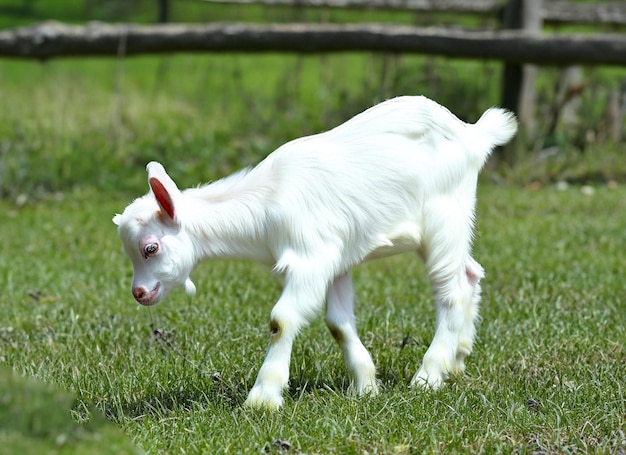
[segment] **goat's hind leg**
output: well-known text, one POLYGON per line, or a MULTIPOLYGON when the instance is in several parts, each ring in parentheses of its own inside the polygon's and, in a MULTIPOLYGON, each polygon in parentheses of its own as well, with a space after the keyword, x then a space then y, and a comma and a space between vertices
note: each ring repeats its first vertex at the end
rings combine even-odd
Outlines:
POLYGON ((464 322, 459 335, 459 341, 456 354, 457 367, 456 370, 462 373, 465 369, 465 365, 464 360, 472 351, 475 334, 475 324, 479 314, 479 308, 481 296, 481 290, 480 281, 484 276, 484 270, 479 263, 470 257, 466 264, 465 271, 468 282, 471 288, 471 299, 468 303, 464 305, 464 322))
POLYGON ((358 394, 370 393, 375 394, 379 391, 376 379, 376 373, 374 364, 369 353, 360 340, 357 333, 353 308, 354 293, 351 279, 348 272, 335 278, 327 294, 327 304, 326 323, 333 336, 342 349, 345 363, 351 377, 351 389, 358 394))
POLYGON ((475 334, 475 321, 477 317, 480 298, 480 287, 479 282, 483 275, 483 268, 469 256, 464 262, 455 267, 444 267, 437 271, 431 271, 431 280, 435 296, 437 317, 436 331, 432 342, 424 356, 422 365, 411 381, 411 385, 417 385, 428 386, 434 389, 440 388, 451 373, 461 373, 465 370, 464 358, 471 353, 475 334), (448 273, 439 273, 447 269, 448 273))

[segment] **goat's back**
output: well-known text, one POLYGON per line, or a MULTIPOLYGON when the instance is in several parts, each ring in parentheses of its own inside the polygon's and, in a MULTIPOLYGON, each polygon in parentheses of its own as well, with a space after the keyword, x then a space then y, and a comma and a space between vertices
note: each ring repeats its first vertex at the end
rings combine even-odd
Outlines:
POLYGON ((418 161, 426 156, 436 154, 438 160, 449 159, 459 162, 468 160, 471 165, 479 170, 487 159, 494 147, 506 144, 517 132, 517 122, 513 114, 503 109, 497 108, 488 109, 475 124, 469 124, 460 120, 446 108, 423 96, 402 96, 384 102, 372 107, 333 129, 326 132, 293 141, 285 146, 296 145, 301 146, 308 141, 318 141, 316 153, 321 153, 330 144, 340 146, 344 154, 352 152, 360 155, 359 159, 364 159, 366 153, 378 153, 384 155, 389 159, 393 159, 401 152, 409 153, 418 161))
POLYGON ((405 96, 392 99, 374 106, 333 129, 322 133, 294 140, 280 147, 270 158, 276 170, 283 165, 299 169, 308 168, 312 174, 359 176, 359 180, 374 182, 379 178, 396 180, 399 175, 406 175, 410 181, 436 179, 438 173, 444 173, 447 180, 454 168, 463 173, 469 170, 478 172, 495 146, 502 145, 509 141, 518 129, 515 117, 505 109, 495 108, 488 109, 476 124, 469 124, 460 120, 446 108, 423 96, 405 96))

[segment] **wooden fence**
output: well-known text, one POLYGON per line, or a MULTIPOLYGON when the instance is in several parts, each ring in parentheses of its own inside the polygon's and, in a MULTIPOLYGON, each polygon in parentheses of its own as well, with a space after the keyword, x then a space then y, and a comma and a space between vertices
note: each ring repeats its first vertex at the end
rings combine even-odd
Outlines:
POLYGON ((116 56, 179 52, 290 52, 307 53, 363 51, 402 53, 415 53, 473 59, 494 59, 514 63, 532 63, 544 65, 596 64, 626 66, 626 35, 610 34, 595 34, 591 35, 571 34, 546 35, 529 33, 525 30, 474 31, 377 24, 247 24, 243 23, 169 24, 146 25, 93 23, 81 26, 51 21, 13 30, 0 31, 0 57, 15 57, 44 60, 61 57, 116 56))
MULTIPOLYGON (((190 24, 172 24, 164 23, 153 25, 90 23, 83 26, 69 25, 57 22, 46 22, 23 28, 0 31, 0 56, 43 60, 60 57, 101 56, 125 56, 154 53, 185 52, 295 52, 301 53, 363 51, 369 52, 414 53, 473 59, 496 59, 504 63, 502 104, 518 113, 522 124, 532 131, 534 68, 527 65, 613 65, 626 66, 626 33, 603 33, 583 34, 542 32, 544 23, 582 23, 600 25, 604 27, 623 27, 626 23, 626 1, 584 4, 561 1, 519 0, 374 0, 203 0, 220 3, 262 3, 270 5, 335 8, 389 8, 406 10, 488 15, 501 18, 502 28, 495 30, 472 30, 375 24, 341 24, 319 23, 262 24, 226 23, 190 24)), ((167 18, 167 1, 160 0, 160 21, 167 18)))
MULTIPOLYGON (((504 0, 201 0, 211 3, 250 5, 259 3, 270 6, 309 7, 327 8, 364 9, 374 9, 428 13, 452 13, 465 14, 500 15, 506 3, 504 0)), ((542 1, 530 0, 531 6, 535 4, 540 11, 544 22, 550 24, 572 24, 611 25, 622 26, 626 25, 626 4, 622 1, 613 1, 598 3, 574 3, 570 1, 554 0, 546 0, 542 1)), ((161 8, 167 9, 164 3, 161 8)))

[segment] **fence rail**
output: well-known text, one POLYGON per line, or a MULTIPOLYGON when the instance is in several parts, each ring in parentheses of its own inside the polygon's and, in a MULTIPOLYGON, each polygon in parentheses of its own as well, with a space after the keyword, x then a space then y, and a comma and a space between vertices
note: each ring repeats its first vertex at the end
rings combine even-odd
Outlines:
MULTIPOLYGON (((209 3, 232 4, 261 4, 270 6, 311 7, 362 9, 380 9, 404 11, 446 13, 484 14, 495 15, 500 13, 504 7, 504 2, 500 0, 202 0, 209 3)), ((626 1, 594 3, 573 3, 569 1, 556 0, 541 2, 541 14, 544 22, 561 24, 566 23, 605 25, 626 25, 626 1)))
POLYGON ((502 1, 494 0, 202 0, 208 3, 233 4, 261 4, 269 6, 308 7, 335 8, 360 9, 383 9, 401 11, 440 12, 463 13, 482 13, 493 14, 502 9, 502 1))
POLYGON ((578 34, 556 35, 531 34, 521 30, 487 31, 472 31, 375 24, 252 24, 217 23, 199 25, 179 24, 144 25, 91 23, 85 26, 69 25, 57 22, 45 22, 33 26, 0 32, 0 56, 43 59, 97 55, 114 56, 174 52, 296 52, 300 53, 366 51, 414 53, 473 59, 494 59, 515 63, 532 63, 544 65, 593 64, 612 65, 626 65, 626 34, 602 34, 584 35, 578 34))

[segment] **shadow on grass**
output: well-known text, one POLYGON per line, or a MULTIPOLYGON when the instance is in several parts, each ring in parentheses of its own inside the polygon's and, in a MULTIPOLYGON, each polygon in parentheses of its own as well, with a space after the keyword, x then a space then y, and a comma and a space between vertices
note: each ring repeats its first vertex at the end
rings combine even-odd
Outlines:
POLYGON ((217 372, 212 376, 208 376, 206 381, 200 383, 206 385, 205 389, 198 385, 197 381, 190 383, 189 387, 173 386, 159 391, 153 390, 146 391, 145 395, 138 399, 108 403, 104 408, 104 413, 107 418, 114 421, 120 421, 124 419, 138 419, 148 416, 158 419, 169 417, 182 410, 188 412, 201 411, 215 407, 229 409, 234 409, 243 405, 247 394, 247 387, 244 383, 229 384, 222 380, 217 372))
MULTIPOLYGON (((243 381, 232 384, 222 379, 220 375, 216 373, 206 381, 206 389, 199 388, 196 380, 187 387, 179 387, 173 386, 160 392, 148 391, 140 399, 108 403, 103 410, 107 419, 116 422, 120 422, 125 419, 140 419, 146 417, 161 419, 174 416, 181 412, 201 412, 211 409, 220 408, 230 411, 243 406, 252 385, 243 381)), ((311 377, 304 376, 292 379, 284 394, 286 399, 296 402, 306 396, 318 396, 330 392, 339 396, 350 397, 349 379, 339 373, 335 378, 325 381, 311 377)))

